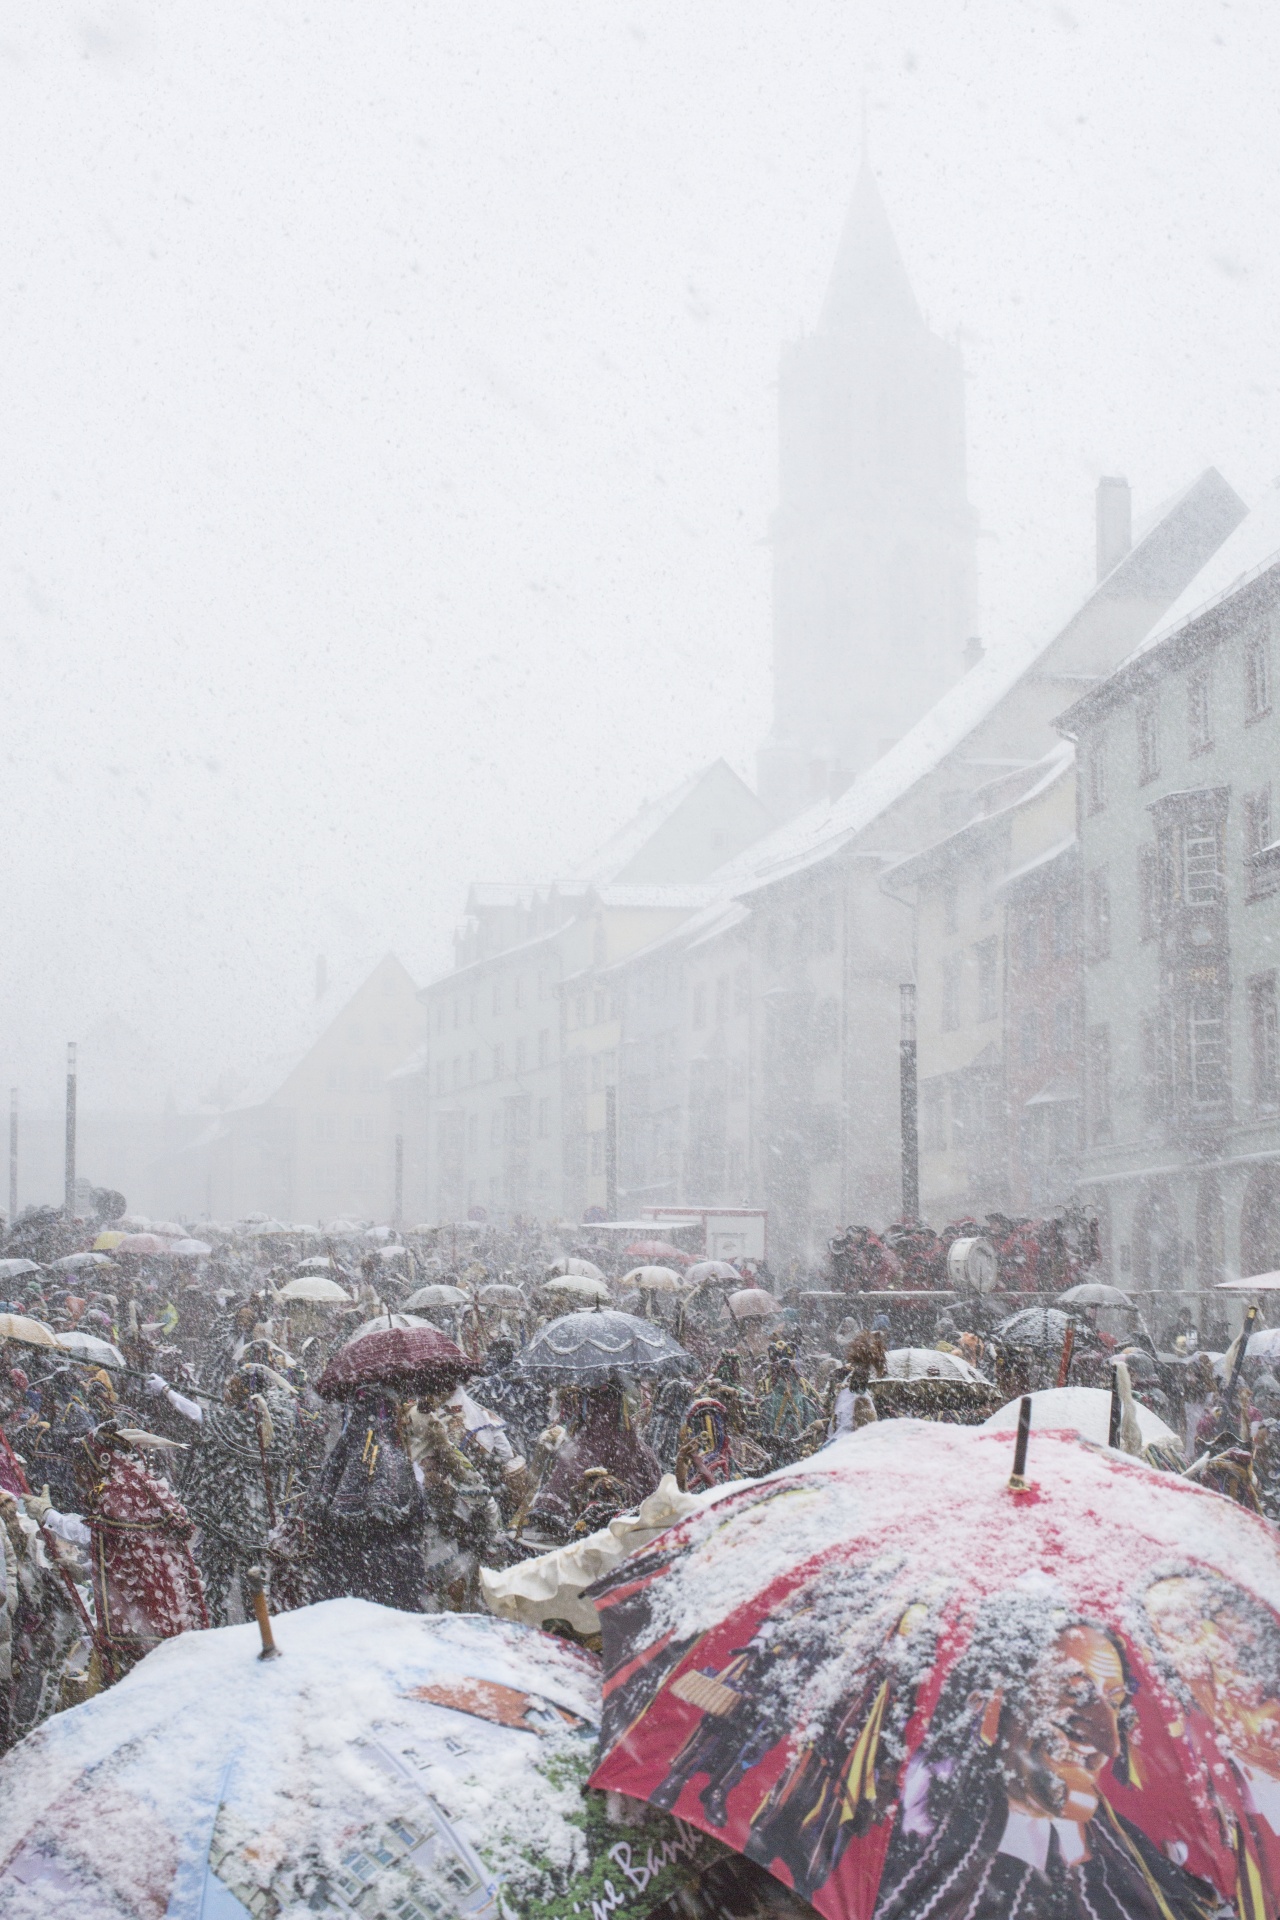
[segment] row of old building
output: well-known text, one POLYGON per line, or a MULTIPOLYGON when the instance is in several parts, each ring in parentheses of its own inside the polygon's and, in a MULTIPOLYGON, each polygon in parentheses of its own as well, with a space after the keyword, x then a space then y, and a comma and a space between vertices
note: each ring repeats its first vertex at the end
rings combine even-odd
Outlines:
MULTIPOLYGON (((751 792, 719 763, 642 816, 580 874, 560 883, 473 887, 452 969, 422 991, 427 1030, 420 1055, 398 1081, 396 1131, 415 1144, 413 1209, 432 1219, 638 1213, 648 1206, 766 1206, 773 1253, 814 1262, 839 1224, 893 1219, 900 1210, 899 1013, 902 983, 917 987, 921 1208, 935 1222, 965 1212, 1044 1210, 1077 1195, 1098 1212, 1109 1267, 1137 1284, 1196 1287, 1223 1273, 1280 1265, 1280 1078, 1276 991, 1280 842, 1272 830, 1270 787, 1278 746, 1272 679, 1280 594, 1280 493, 1250 512, 1212 469, 1154 519, 1057 630, 981 660, 901 739, 840 794, 768 832, 751 792)), ((1117 491, 1109 484, 1101 503, 1105 552, 1117 491)))

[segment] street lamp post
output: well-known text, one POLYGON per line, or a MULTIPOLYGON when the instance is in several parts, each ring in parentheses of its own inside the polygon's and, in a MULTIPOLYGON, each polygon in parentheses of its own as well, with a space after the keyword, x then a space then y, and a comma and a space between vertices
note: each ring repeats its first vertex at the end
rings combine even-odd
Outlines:
POLYGON ((66 1091, 65 1146, 65 1180, 64 1207, 66 1216, 69 1221, 75 1217, 77 1103, 77 1085, 76 1042, 68 1043, 66 1091))

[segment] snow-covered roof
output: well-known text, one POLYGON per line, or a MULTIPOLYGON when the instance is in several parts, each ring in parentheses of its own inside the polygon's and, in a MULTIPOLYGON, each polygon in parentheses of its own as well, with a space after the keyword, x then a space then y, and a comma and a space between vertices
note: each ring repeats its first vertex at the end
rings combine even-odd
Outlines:
POLYGON ((602 886, 594 890, 602 905, 612 908, 695 910, 718 898, 720 890, 713 882, 625 884, 602 886))
POLYGON ((1037 854, 1003 877, 999 883, 997 890, 1008 889, 1037 871, 1048 866, 1072 850, 1076 845, 1076 836, 1073 832, 1037 854))
POLYGON ((646 804, 612 836, 584 860, 578 871, 581 880, 600 886, 605 885, 626 868, 659 829, 697 789, 711 769, 705 766, 692 774, 669 792, 646 804))
POLYGON ((1186 588, 1155 627, 1128 658, 1133 660, 1155 649, 1170 636, 1280 561, 1280 482, 1268 490, 1186 588))

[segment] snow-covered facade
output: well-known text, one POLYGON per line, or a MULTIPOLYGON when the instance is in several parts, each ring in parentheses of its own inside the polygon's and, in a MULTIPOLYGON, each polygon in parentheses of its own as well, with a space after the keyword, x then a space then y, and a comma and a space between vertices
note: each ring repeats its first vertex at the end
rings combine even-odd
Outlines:
POLYGON ((1085 1143, 1081 1190, 1103 1219, 1106 1253, 1117 1280, 1169 1290, 1211 1286, 1224 1277, 1280 1268, 1280 1032, 1276 1000, 1280 962, 1280 727, 1275 676, 1280 670, 1280 493, 1272 492, 1248 517, 1130 659, 1063 714, 1061 727, 1077 744, 1084 956, 1085 1143))

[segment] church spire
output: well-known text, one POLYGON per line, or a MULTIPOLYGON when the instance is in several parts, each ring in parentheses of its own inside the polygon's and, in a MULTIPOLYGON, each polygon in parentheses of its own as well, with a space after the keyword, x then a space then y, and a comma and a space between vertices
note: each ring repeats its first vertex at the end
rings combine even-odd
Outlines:
POLYGON ((847 333, 877 322, 919 326, 922 320, 900 256, 868 158, 864 110, 861 163, 822 312, 821 331, 828 333, 847 333))

